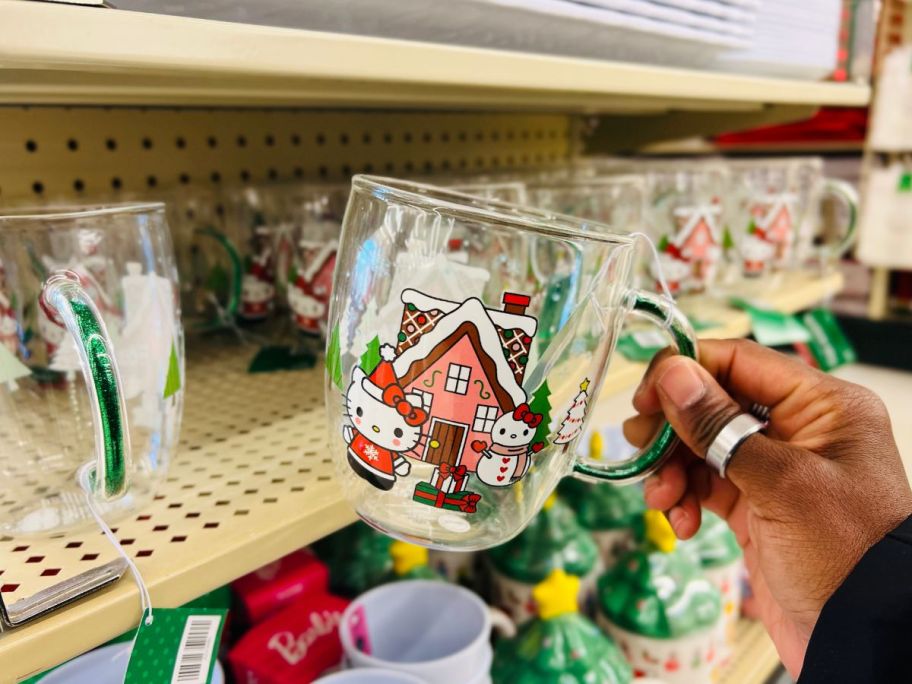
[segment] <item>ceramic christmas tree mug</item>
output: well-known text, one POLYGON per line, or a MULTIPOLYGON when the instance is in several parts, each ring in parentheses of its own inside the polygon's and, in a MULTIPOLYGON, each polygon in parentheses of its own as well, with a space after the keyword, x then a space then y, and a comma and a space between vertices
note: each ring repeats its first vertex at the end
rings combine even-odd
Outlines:
POLYGON ((164 478, 178 437, 183 395, 183 336, 179 317, 177 272, 162 203, 66 209, 30 210, 0 215, 0 290, 2 341, 0 345, 0 398, 3 402, 0 495, 0 531, 17 535, 58 531, 92 520, 80 481, 88 481, 108 521, 151 500, 157 483, 164 478))
POLYGON ((471 550, 495 546, 515 536, 537 512, 562 477, 574 474, 621 483, 637 481, 656 469, 675 441, 674 432, 665 424, 652 444, 623 461, 584 461, 576 457, 575 445, 585 426, 592 397, 598 394, 624 318, 633 311, 655 321, 681 353, 696 356, 696 340, 688 323, 670 300, 631 288, 636 240, 605 225, 404 181, 356 176, 345 217, 335 276, 326 359, 326 394, 333 450, 343 491, 363 519, 389 535, 434 548, 471 550), (553 269, 569 287, 556 310, 547 285, 531 274, 528 246, 532 240, 552 243, 553 269), (489 267, 498 252, 511 256, 510 269, 492 279, 489 267), (553 321, 552 333, 545 339, 536 336, 542 319, 553 321), (484 251, 462 250, 463 244, 484 244, 484 251))

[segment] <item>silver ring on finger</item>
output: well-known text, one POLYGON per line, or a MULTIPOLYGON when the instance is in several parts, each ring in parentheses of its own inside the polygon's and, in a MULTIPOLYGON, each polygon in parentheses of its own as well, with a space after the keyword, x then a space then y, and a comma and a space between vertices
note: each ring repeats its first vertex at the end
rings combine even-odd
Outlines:
POLYGON ((761 421, 746 412, 736 416, 727 423, 718 434, 710 445, 706 455, 706 463, 715 470, 721 478, 725 478, 728 464, 738 449, 748 437, 767 428, 767 422, 761 421))

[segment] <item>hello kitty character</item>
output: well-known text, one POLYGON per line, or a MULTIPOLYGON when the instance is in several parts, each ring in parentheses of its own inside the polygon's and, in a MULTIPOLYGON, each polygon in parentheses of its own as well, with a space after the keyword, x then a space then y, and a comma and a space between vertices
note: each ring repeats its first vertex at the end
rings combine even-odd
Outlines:
POLYGON ((268 317, 272 310, 275 295, 274 274, 274 262, 271 232, 266 228, 261 226, 256 229, 253 242, 254 254, 250 261, 242 280, 240 307, 237 314, 241 319, 249 321, 259 321, 268 317))
POLYGON ((0 292, 0 344, 3 344, 13 355, 17 354, 19 345, 18 325, 14 311, 9 300, 3 292, 0 292))
POLYGON ((422 407, 421 397, 413 393, 406 394, 398 383, 392 364, 395 354, 393 346, 385 345, 380 348, 381 360, 369 377, 358 365, 352 370, 352 380, 346 394, 347 413, 353 425, 343 426, 343 437, 348 445, 348 462, 356 474, 378 489, 390 491, 398 477, 408 476, 411 466, 403 455, 416 447, 422 435, 422 426, 428 421, 428 414, 422 407))
POLYGON ((493 487, 502 487, 511 485, 524 476, 531 462, 531 455, 538 452, 544 445, 539 443, 529 446, 535 436, 536 430, 542 420, 542 416, 531 411, 527 403, 522 403, 511 412, 505 413, 494 422, 491 432, 492 446, 480 440, 473 442, 472 449, 482 454, 476 466, 476 475, 481 482, 493 487))
POLYGON ((241 318, 250 321, 264 320, 269 314, 272 308, 275 289, 272 283, 266 278, 265 274, 254 268, 251 272, 243 276, 242 281, 241 301, 238 313, 241 318))
POLYGON ((303 332, 309 334, 320 334, 326 310, 326 304, 310 294, 306 283, 300 282, 300 278, 288 290, 288 299, 296 327, 303 332))

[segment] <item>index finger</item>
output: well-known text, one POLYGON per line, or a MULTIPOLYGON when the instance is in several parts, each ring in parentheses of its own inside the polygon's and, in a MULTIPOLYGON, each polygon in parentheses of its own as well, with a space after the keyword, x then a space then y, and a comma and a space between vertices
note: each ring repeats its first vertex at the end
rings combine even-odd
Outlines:
MULTIPOLYGON (((800 361, 748 340, 701 340, 699 348, 699 362, 728 393, 773 408, 800 394, 800 388, 818 384, 826 376, 800 361)), ((662 361, 651 365, 635 395, 633 403, 637 411, 644 414, 660 412, 661 408, 655 385, 664 368, 662 361)))

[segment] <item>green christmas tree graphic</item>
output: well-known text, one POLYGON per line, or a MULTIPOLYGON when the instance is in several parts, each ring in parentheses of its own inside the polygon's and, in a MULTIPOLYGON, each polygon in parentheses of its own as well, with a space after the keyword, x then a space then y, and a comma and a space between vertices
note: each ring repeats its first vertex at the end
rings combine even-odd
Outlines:
POLYGON ((380 347, 380 341, 377 335, 368 343, 366 350, 362 355, 360 359, 360 365, 363 371, 369 376, 374 371, 381 360, 380 347))
POLYGON ((343 375, 341 359, 339 326, 337 324, 332 328, 329 339, 325 360, 327 372, 331 381, 340 391, 344 391, 343 380, 343 375))
POLYGON ((542 420, 537 429, 531 444, 539 443, 547 444, 550 429, 551 417, 550 413, 552 408, 549 399, 551 392, 546 379, 534 392, 530 405, 531 411, 542 416, 542 420))
POLYGON ((181 380, 179 363, 174 342, 172 341, 169 358, 168 369, 162 398, 167 399, 177 393, 181 388, 182 384, 181 380))

